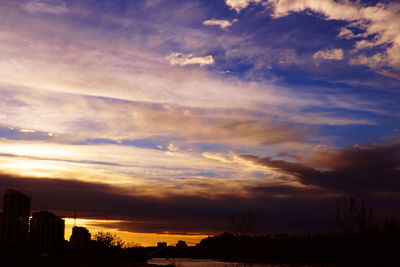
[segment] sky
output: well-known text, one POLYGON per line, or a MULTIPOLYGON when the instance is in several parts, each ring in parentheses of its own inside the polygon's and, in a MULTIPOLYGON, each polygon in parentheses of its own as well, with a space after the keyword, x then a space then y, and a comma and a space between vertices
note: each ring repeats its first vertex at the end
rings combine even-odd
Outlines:
POLYGON ((93 233, 101 230, 115 232, 128 243, 152 246, 161 240, 172 244, 182 239, 193 244, 205 237, 229 231, 231 214, 244 214, 249 209, 257 209, 266 233, 300 233, 332 230, 336 204, 339 199, 353 195, 373 206, 377 220, 400 215, 400 5, 399 1, 349 0, 91 0, 0 0, 0 191, 12 188, 32 196, 32 210, 48 210, 66 218, 66 240, 73 225, 73 210, 77 210, 77 225, 86 227, 93 233))

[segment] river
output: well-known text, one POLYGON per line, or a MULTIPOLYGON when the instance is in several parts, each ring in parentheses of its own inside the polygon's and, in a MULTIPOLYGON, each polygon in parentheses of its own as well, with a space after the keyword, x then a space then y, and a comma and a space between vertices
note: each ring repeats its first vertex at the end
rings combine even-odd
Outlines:
MULTIPOLYGON (((177 267, 285 267, 292 266, 294 265, 272 264, 250 263, 245 263, 229 262, 211 259, 203 259, 181 258, 172 258, 168 259, 164 258, 153 258, 147 262, 150 264, 165 266, 173 263, 177 267)), ((303 266, 301 267, 306 267, 306 265, 295 265, 298 267, 303 266)))

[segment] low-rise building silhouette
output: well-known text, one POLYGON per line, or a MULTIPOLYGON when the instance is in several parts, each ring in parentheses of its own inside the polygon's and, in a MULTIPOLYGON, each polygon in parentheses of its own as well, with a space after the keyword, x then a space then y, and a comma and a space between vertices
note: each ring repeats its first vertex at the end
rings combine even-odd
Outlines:
POLYGON ((158 248, 162 248, 167 247, 167 243, 165 242, 158 242, 157 245, 158 248))
POLYGON ((3 244, 7 246, 20 245, 25 244, 27 240, 28 236, 29 220, 31 205, 31 201, 30 197, 20 192, 15 190, 10 189, 5 192, 3 206, 2 233, 3 244))
POLYGON ((64 237, 65 223, 63 219, 56 215, 50 212, 46 211, 41 211, 33 213, 30 225, 30 240, 31 246, 33 251, 38 252, 50 252, 61 247, 64 242, 64 237))
POLYGON ((182 248, 186 248, 187 246, 186 242, 182 240, 179 240, 177 244, 176 243, 176 247, 182 248))
POLYGON ((91 235, 89 231, 84 227, 73 226, 72 233, 70 238, 70 242, 71 246, 76 247, 81 247, 89 243, 91 239, 91 235))

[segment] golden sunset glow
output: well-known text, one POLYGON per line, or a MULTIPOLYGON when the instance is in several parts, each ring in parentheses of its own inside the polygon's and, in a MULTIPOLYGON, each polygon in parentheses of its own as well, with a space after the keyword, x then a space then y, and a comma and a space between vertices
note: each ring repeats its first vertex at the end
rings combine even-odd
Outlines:
POLYGON ((194 245, 199 243, 203 239, 209 236, 204 234, 199 234, 189 233, 184 235, 180 234, 172 234, 164 233, 160 234, 152 233, 143 233, 126 231, 122 231, 117 228, 113 228, 113 224, 119 223, 124 221, 112 220, 81 219, 65 218, 65 239, 68 240, 72 233, 72 228, 74 225, 84 227, 88 229, 93 236, 99 232, 107 232, 114 233, 118 236, 124 240, 126 246, 156 246, 158 242, 167 242, 168 245, 174 245, 180 240, 184 240, 190 245, 194 245))

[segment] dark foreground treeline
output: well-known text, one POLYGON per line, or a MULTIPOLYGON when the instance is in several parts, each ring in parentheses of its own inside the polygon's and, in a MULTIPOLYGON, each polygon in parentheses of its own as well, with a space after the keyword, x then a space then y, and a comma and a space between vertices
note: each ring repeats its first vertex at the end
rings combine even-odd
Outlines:
POLYGON ((279 264, 302 264, 314 266, 318 265, 337 266, 400 266, 400 221, 394 218, 385 220, 381 225, 374 222, 372 208, 368 207, 363 201, 358 201, 351 197, 338 202, 335 220, 336 232, 326 234, 284 235, 261 235, 257 232, 259 228, 259 223, 257 213, 251 210, 246 214, 233 217, 233 227, 235 234, 225 233, 219 236, 204 239, 195 247, 190 247, 181 249, 169 247, 153 255, 159 257, 190 257, 222 259, 227 261, 244 262, 274 263, 279 264))
POLYGON ((383 226, 363 232, 347 233, 342 232, 326 234, 286 236, 238 236, 228 233, 204 239, 195 247, 167 247, 163 249, 152 247, 138 247, 132 248, 106 247, 93 241, 80 249, 68 247, 55 251, 51 255, 25 254, 15 250, 2 250, 0 266, 41 266, 45 267, 56 266, 119 266, 123 267, 146 266, 146 262, 150 257, 183 258, 196 258, 219 259, 238 262, 253 262, 279 264, 291 264, 295 265, 302 264, 314 266, 400 266, 400 223, 396 220, 386 222, 383 226))
MULTIPOLYGON (((343 266, 400 266, 400 228, 398 223, 394 228, 390 226, 370 232, 349 234, 341 233, 322 234, 314 235, 280 236, 275 237, 261 236, 234 236, 230 234, 223 234, 217 237, 213 237, 202 240, 201 242, 193 251, 196 256, 207 258, 216 258, 234 261, 257 262, 291 264, 324 265, 343 266)), ((162 256, 173 256, 166 254, 162 256)), ((185 256, 177 254, 175 256, 185 256)))

